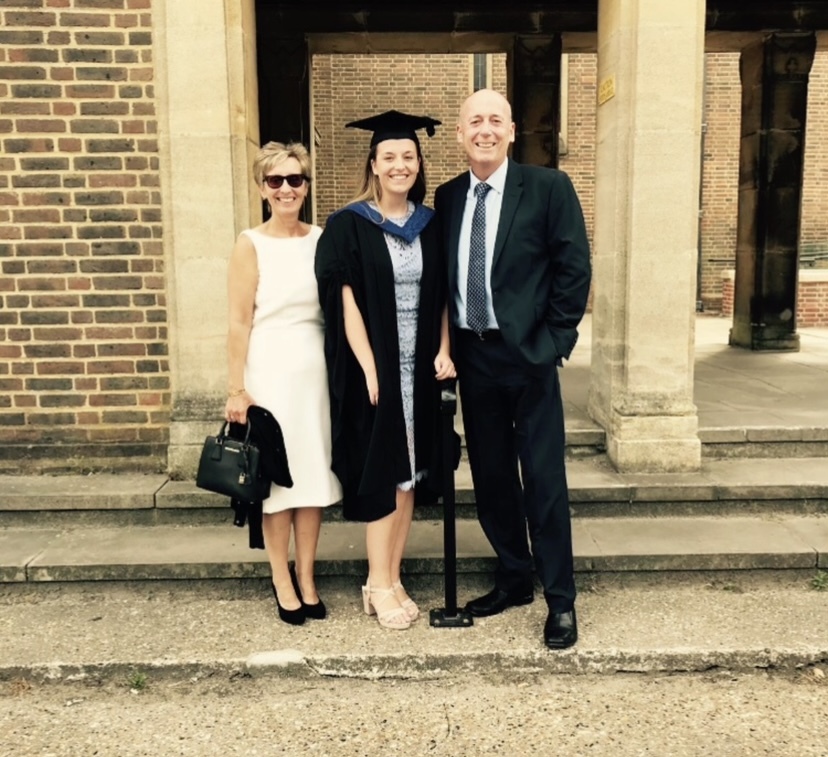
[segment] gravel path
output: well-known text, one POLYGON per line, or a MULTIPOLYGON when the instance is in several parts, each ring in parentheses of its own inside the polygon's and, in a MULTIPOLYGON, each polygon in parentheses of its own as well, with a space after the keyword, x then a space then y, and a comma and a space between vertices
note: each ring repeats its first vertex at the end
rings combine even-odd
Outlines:
POLYGON ((338 757, 408 755, 460 756, 493 755, 668 755, 672 757, 766 755, 800 757, 828 755, 828 680, 819 667, 801 673, 732 675, 723 672, 693 675, 531 676, 522 679, 482 677, 448 681, 376 681, 329 679, 308 680, 215 676, 201 681, 147 680, 140 690, 130 689, 127 681, 39 684, 16 680, 0 684, 0 755, 12 757, 156 756, 274 755, 338 757))

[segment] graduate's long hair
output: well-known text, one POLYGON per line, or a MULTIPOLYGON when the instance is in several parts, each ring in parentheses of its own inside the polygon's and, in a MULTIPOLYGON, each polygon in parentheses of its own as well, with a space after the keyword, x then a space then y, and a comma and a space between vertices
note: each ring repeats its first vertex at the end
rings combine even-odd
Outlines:
MULTIPOLYGON (((370 150, 365 165, 361 185, 357 193, 350 202, 371 201, 378 206, 381 196, 381 189, 379 177, 374 174, 371 165, 376 159, 378 145, 373 145, 370 150)), ((408 192, 407 199, 417 204, 422 203, 426 195, 426 186, 425 165, 420 145, 418 140, 415 140, 417 157, 419 162, 419 170, 412 187, 408 192)))

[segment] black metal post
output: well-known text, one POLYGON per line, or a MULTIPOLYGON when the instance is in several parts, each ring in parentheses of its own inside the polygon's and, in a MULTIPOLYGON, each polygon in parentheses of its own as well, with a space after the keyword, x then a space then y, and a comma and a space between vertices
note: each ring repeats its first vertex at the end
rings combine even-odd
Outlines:
POLYGON ((456 523, 455 516, 455 488, 454 484, 455 448, 454 420, 457 404, 456 381, 448 380, 441 383, 441 418, 443 513, 445 608, 430 610, 430 625, 436 627, 467 627, 473 624, 473 617, 464 610, 458 610, 457 605, 456 523))

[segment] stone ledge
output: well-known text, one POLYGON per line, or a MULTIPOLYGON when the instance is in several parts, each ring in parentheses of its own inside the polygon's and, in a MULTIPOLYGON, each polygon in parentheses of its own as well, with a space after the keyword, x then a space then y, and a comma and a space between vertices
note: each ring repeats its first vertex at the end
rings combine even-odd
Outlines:
POLYGON ((72 510, 95 509, 146 509, 155 507, 155 495, 167 481, 167 476, 162 474, 91 474, 59 476, 40 475, 22 476, 0 475, 0 510, 72 510))
MULTIPOLYGON (((227 525, 209 526, 158 526, 119 528, 86 528, 63 531, 12 529, 0 530, 0 576, 4 582, 48 582, 241 579, 266 577, 270 572, 264 550, 249 550, 247 530, 227 525)), ((814 569, 828 562, 828 516, 794 517, 718 517, 670 518, 584 518, 573 520, 575 567, 578 572, 713 571, 731 570, 814 569)), ((365 564, 364 527, 360 523, 324 523, 319 545, 317 568, 320 576, 362 575, 365 564)), ((413 575, 440 575, 443 570, 442 524, 437 521, 414 521, 407 551, 406 572, 413 575)), ((494 567, 494 555, 476 520, 457 521, 457 560, 459 573, 485 573, 494 567)))
POLYGON ((231 678, 238 675, 290 677, 305 680, 320 678, 423 680, 460 678, 476 674, 493 675, 518 682, 533 674, 566 675, 600 675, 668 673, 696 673, 719 669, 736 673, 758 670, 796 671, 828 664, 828 649, 806 649, 772 650, 768 648, 739 648, 723 651, 706 649, 629 651, 625 650, 580 651, 576 648, 553 653, 546 650, 433 654, 426 651, 418 654, 350 655, 303 655, 295 649, 256 653, 247 658, 203 660, 128 659, 86 663, 0 664, 0 680, 27 679, 43 684, 73 681, 124 681, 137 670, 147 675, 150 680, 195 680, 221 675, 231 678))
POLYGON ((828 442, 828 428, 822 427, 782 427, 778 426, 762 427, 711 427, 699 429, 699 437, 703 445, 711 447, 710 452, 715 452, 715 445, 724 444, 757 444, 761 443, 770 445, 776 443, 781 445, 793 442, 828 442))
MULTIPOLYGON (((390 634, 362 612, 358 588, 365 575, 319 582, 330 613, 325 622, 296 627, 277 622, 267 581, 192 584, 160 581, 139 586, 60 585, 44 587, 43 591, 0 591, 0 612, 11 633, 0 635, 0 680, 23 676, 45 680, 123 678, 138 669, 151 680, 162 677, 194 678, 215 673, 307 677, 413 678, 465 676, 473 672, 500 675, 519 680, 529 672, 597 673, 685 672, 722 668, 730 670, 807 668, 828 662, 824 630, 828 619, 828 603, 808 586, 809 575, 794 570, 764 575, 730 571, 718 578, 708 573, 677 580, 620 577, 578 577, 580 640, 574 649, 551 653, 542 646, 540 633, 547 611, 541 600, 494 617, 478 619, 469 628, 433 629, 425 616, 404 634, 390 634)), ((434 578, 413 584, 414 595, 424 611, 444 605, 442 582, 434 578)), ((460 603, 488 588, 489 577, 460 577, 460 603)))
MULTIPOLYGON (((616 472, 604 457, 571 461, 566 468, 572 504, 629 504, 633 513, 636 503, 730 503, 744 500, 754 502, 765 501, 828 500, 828 466, 824 457, 710 459, 704 459, 700 471, 674 474, 624 474, 616 472)), ((100 474, 85 476, 0 476, 0 514, 55 511, 155 510, 162 511, 221 511, 227 509, 228 499, 197 488, 193 481, 172 481, 162 475, 133 475, 100 474)), ((468 462, 463 461, 455 476, 456 503, 461 507, 475 503, 468 462)))

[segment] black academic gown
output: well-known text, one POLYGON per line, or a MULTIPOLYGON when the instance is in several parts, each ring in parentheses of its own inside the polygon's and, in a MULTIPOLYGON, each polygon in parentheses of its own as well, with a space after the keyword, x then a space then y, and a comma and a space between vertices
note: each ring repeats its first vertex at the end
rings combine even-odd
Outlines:
MULTIPOLYGON (((382 229, 364 217, 346 209, 331 216, 317 246, 315 265, 320 302, 325 318, 325 348, 331 400, 332 468, 343 486, 343 514, 348 520, 374 521, 394 512, 397 484, 411 479, 400 383, 400 365, 393 266, 382 229), (380 397, 377 406, 370 405, 364 375, 345 337, 341 287, 349 284, 365 324, 377 368, 380 397)), ((437 224, 430 220, 420 233, 423 258, 415 358, 414 401, 416 470, 427 469, 426 479, 415 486, 416 502, 434 501, 440 481, 439 460, 439 388, 433 363, 439 349, 441 316, 445 301, 445 266, 441 263, 437 224)))

